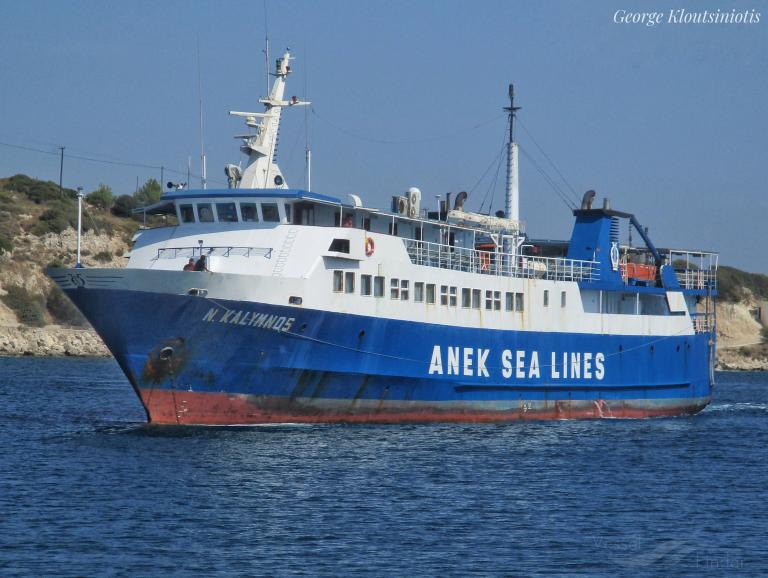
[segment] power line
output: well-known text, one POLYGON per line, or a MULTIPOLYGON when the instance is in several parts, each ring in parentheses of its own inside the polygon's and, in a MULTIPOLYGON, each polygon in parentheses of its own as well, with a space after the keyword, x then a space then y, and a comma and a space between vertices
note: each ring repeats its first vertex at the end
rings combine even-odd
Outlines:
MULTIPOLYGON (((154 165, 143 163, 128 161, 102 159, 81 155, 76 155, 70 154, 66 157, 69 158, 91 162, 119 166, 165 171, 186 177, 187 172, 178 171, 161 165, 154 165)), ((63 147, 58 147, 60 152, 57 152, 4 142, 0 142, 0 146, 44 154, 58 156, 63 153, 63 147)), ((224 185, 223 181, 212 179, 208 179, 213 182, 224 185)), ((196 177, 200 177, 192 172, 191 176, 196 177)))
POLYGON ((346 135, 359 140, 379 144, 408 144, 421 143, 456 138, 456 134, 465 131, 475 130, 493 122, 506 115, 504 114, 496 116, 488 120, 472 126, 462 129, 458 129, 448 134, 420 138, 395 140, 385 139, 377 139, 364 136, 337 125, 329 120, 321 117, 317 112, 313 105, 311 109, 312 114, 340 132, 346 135))

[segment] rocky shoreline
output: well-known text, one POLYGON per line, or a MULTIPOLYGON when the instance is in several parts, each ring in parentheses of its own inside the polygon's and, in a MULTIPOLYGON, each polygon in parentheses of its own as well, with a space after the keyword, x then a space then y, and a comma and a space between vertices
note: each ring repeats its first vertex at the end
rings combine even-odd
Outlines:
POLYGON ((9 326, 0 327, 0 355, 7 356, 67 356, 90 357, 110 357, 110 353, 97 334, 91 329, 79 329, 54 325, 50 325, 42 328, 34 328, 22 326, 13 327, 9 326))

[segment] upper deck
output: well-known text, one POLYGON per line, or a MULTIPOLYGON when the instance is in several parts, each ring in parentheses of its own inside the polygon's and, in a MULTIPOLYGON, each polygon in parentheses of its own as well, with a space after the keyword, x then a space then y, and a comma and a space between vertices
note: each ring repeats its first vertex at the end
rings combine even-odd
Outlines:
MULTIPOLYGON (((572 281, 603 290, 631 290, 644 292, 679 290, 705 295, 716 293, 717 254, 709 252, 655 248, 649 239, 641 248, 618 243, 615 222, 618 216, 635 217, 613 211, 576 211, 576 222, 571 240, 567 242, 535 242, 524 235, 519 227, 504 229, 504 220, 489 218, 488 222, 473 223, 470 218, 455 219, 456 211, 430 213, 408 199, 397 213, 363 206, 358 197, 350 194, 350 203, 339 198, 295 189, 224 189, 220 190, 181 190, 166 193, 158 203, 143 209, 147 214, 174 214, 178 222, 177 237, 204 236, 209 237, 184 246, 171 246, 167 242, 157 248, 157 259, 191 257, 203 251, 208 255, 226 257, 237 255, 270 257, 282 241, 262 236, 263 243, 256 247, 233 241, 235 231, 272 229, 283 225, 350 229, 401 238, 410 262, 415 265, 487 275, 572 281), (662 268, 675 273, 664 276, 662 268)), ((335 247, 312 247, 319 254, 335 247)), ((334 252, 345 251, 343 242, 334 252)), ((475 213, 458 213, 470 216, 475 213)))

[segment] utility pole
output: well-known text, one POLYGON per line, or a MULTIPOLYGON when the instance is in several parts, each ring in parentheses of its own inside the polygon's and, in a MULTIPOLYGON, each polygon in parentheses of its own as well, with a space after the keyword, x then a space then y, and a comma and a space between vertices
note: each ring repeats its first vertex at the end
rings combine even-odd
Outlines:
POLYGON ((77 245, 76 268, 82 268, 81 259, 81 242, 82 220, 82 207, 83 191, 83 187, 77 187, 78 212, 77 227, 77 245))
POLYGON ((63 197, 63 170, 64 154, 65 146, 60 146, 59 148, 61 152, 60 161, 60 175, 59 182, 60 196, 63 197))

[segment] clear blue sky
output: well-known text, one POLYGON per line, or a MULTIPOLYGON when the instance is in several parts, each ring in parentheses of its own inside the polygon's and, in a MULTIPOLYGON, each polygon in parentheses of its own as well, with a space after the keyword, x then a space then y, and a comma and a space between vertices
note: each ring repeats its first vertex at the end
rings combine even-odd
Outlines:
MULTIPOLYGON (((431 205, 436 193, 471 191, 468 207, 476 210, 488 190, 494 190, 494 209, 502 206, 504 168, 494 189, 489 177, 473 188, 501 149, 507 84, 514 81, 522 122, 579 195, 590 187, 611 198, 613 207, 636 213, 659 245, 720 250, 722 263, 768 274, 768 105, 768 6, 765 2, 523 1, 267 1, 271 61, 288 45, 297 58, 287 92, 314 101, 309 123, 313 155, 313 190, 329 194, 359 193, 370 206, 388 206, 390 197, 417 185, 431 205), (668 12, 673 9, 730 11, 734 8, 761 12, 761 22, 749 25, 664 24, 653 27, 613 23, 615 10, 668 12)), ((209 178, 224 184, 223 164, 244 159, 232 135, 242 132, 241 120, 227 116, 227 110, 262 110, 256 101, 265 91, 263 47, 265 16, 262 1, 0 1, 0 142, 53 152, 64 144, 67 154, 166 167, 186 172, 188 156, 199 174, 198 90, 196 45, 199 37, 209 178)), ((525 155, 520 168, 521 214, 532 237, 568 238, 572 221, 569 211, 525 155)), ((104 181, 118 193, 134 191, 136 179, 160 178, 159 170, 65 159, 64 185, 91 190, 104 181)), ((284 117, 278 160, 291 186, 304 186, 304 111, 288 110, 284 117)), ((59 166, 56 155, 0 146, 0 176, 23 173, 57 182, 59 166)), ((525 131, 518 130, 519 143, 554 179, 559 179, 525 131)))

